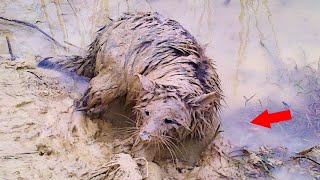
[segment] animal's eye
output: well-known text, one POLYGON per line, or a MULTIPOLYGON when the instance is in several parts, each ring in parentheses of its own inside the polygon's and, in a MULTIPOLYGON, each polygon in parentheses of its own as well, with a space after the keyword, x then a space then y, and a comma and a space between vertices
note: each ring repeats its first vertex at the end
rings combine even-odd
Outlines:
POLYGON ((148 117, 150 113, 149 112, 149 111, 145 110, 145 113, 148 117))
POLYGON ((166 124, 177 124, 177 121, 173 119, 171 119, 165 118, 164 121, 166 124))

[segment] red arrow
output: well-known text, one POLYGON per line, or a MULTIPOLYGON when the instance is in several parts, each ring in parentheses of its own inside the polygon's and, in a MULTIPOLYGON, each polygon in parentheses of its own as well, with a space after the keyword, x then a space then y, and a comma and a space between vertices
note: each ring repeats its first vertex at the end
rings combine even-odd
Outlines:
POLYGON ((259 115, 252 121, 250 123, 254 124, 268 128, 271 128, 271 123, 275 123, 285 121, 291 120, 291 114, 290 110, 287 110, 270 114, 268 114, 268 110, 267 109, 259 115))

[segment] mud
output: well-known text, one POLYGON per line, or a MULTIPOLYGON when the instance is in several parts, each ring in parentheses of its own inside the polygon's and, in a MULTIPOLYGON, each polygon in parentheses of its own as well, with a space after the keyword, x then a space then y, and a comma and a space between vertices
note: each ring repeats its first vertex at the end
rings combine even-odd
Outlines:
MULTIPOLYGON (((211 179, 272 177, 271 172, 275 172, 278 178, 286 176, 288 172, 299 173, 299 177, 320 177, 318 165, 307 159, 302 159, 295 161, 288 159, 287 149, 283 148, 276 149, 265 147, 255 152, 238 147, 231 146, 226 139, 222 138, 223 133, 218 136, 201 155, 200 160, 192 165, 187 162, 170 158, 155 159, 153 163, 143 158, 134 158, 130 155, 125 141, 120 140, 123 135, 114 127, 118 126, 124 126, 124 124, 111 124, 114 121, 81 119, 73 111, 73 105, 74 99, 79 97, 86 87, 86 81, 72 77, 66 78, 66 76, 57 72, 35 68, 36 59, 27 60, 19 59, 16 61, 2 60, 0 64, 0 84, 1 88, 0 101, 0 177, 7 179, 106 179, 173 179, 211 179)), ((319 158, 318 147, 304 152, 300 155, 311 154, 310 158, 319 158)), ((196 148, 191 146, 193 150, 188 156, 199 156, 196 148)))
MULTIPOLYGON (((1 99, 0 103, 1 113, 0 120, 1 125, 0 134, 1 143, 0 151, 1 161, 0 176, 5 178, 14 179, 22 178, 29 179, 56 179, 60 178, 67 179, 89 178, 98 179, 107 176, 123 179, 127 177, 139 180, 150 175, 149 179, 159 179, 172 176, 182 179, 186 177, 213 176, 220 177, 219 173, 212 171, 213 174, 182 162, 174 163, 171 158, 158 160, 155 164, 144 159, 133 159, 130 154, 124 153, 126 149, 125 142, 120 140, 121 134, 110 125, 112 121, 81 119, 73 111, 73 105, 74 99, 80 96, 86 83, 83 79, 71 78, 61 78, 66 76, 57 72, 35 68, 36 60, 16 60, 18 61, 3 60, 0 65, 1 71, 0 81, 1 87, 1 99)), ((215 168, 227 166, 226 160, 224 164, 218 163, 211 165, 215 168)), ((220 156, 212 154, 210 158, 215 159, 220 156)), ((232 172, 224 170, 228 175, 232 172)))

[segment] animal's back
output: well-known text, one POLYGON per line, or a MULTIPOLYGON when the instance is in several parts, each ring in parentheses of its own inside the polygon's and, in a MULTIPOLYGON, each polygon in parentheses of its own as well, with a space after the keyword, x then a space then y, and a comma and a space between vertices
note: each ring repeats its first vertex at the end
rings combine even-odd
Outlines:
POLYGON ((157 13, 139 13, 137 14, 129 14, 101 29, 93 45, 96 49, 96 65, 95 74, 104 73, 104 70, 108 70, 113 69, 118 76, 123 76, 123 81, 130 84, 135 74, 140 74, 148 77, 153 80, 162 81, 162 83, 169 84, 173 81, 175 85, 179 84, 183 87, 187 81, 197 81, 195 89, 199 89, 200 93, 207 92, 211 92, 213 88, 219 88, 217 75, 214 70, 213 66, 210 66, 210 60, 204 56, 201 48, 192 36, 178 23, 172 20, 166 19, 157 13), (177 78, 182 80, 177 82, 177 78))

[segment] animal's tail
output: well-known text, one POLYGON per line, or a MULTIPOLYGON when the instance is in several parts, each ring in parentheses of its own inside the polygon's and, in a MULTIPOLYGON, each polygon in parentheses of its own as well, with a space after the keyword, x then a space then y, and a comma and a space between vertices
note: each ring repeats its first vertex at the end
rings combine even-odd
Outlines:
POLYGON ((100 40, 103 33, 107 30, 106 26, 103 27, 103 28, 98 31, 98 34, 96 38, 90 45, 86 56, 82 57, 83 56, 60 56, 56 58, 52 57, 45 58, 45 59, 41 61, 38 65, 38 67, 49 69, 53 69, 62 71, 67 72, 71 72, 77 74, 77 75, 87 77, 91 79, 95 76, 96 58, 96 56, 98 52, 101 45, 100 40))
POLYGON ((95 56, 89 55, 85 57, 77 56, 60 56, 56 58, 52 57, 50 57, 46 58, 39 63, 38 66, 39 67, 47 69, 53 69, 66 72, 71 72, 76 74, 80 76, 84 76, 89 78, 93 78, 94 77, 95 67, 95 56))

